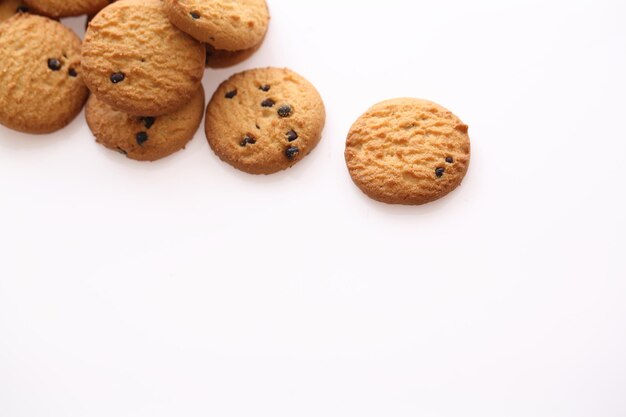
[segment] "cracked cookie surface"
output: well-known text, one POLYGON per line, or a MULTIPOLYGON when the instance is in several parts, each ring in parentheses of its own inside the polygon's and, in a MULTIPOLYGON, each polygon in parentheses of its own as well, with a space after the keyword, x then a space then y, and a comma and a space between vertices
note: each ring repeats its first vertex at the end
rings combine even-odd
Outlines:
POLYGON ((209 44, 218 50, 239 51, 253 48, 261 43, 267 31, 270 17, 267 5, 265 0, 164 0, 164 5, 168 16, 175 25, 198 40, 209 44))
POLYGON ((189 100, 198 90, 205 68, 205 46, 172 25, 165 14, 161 0, 119 0, 101 11, 89 24, 82 47, 84 76, 87 86, 101 100, 119 110, 136 115, 160 115, 174 112, 189 100))
POLYGON ((460 185, 468 169, 470 158, 470 141, 467 126, 459 118, 443 107, 430 101, 410 98, 401 98, 382 102, 372 107, 354 123, 348 135, 345 154, 347 165, 354 182, 365 194, 378 201, 393 204, 418 205, 434 201, 445 196, 460 185))
POLYGON ((204 91, 201 87, 188 103, 174 113, 160 116, 133 116, 114 109, 93 95, 89 99, 86 106, 85 115, 88 124, 98 143, 125 155, 129 158, 141 161, 154 161, 168 156, 184 148, 196 133, 201 122, 204 110, 204 91))
POLYGON ((80 57, 81 43, 77 35, 59 22, 47 18, 26 13, 18 13, 0 25, 0 103, 0 123, 12 129, 28 133, 48 133, 58 130, 70 123, 81 110, 89 93, 83 82, 80 57))
POLYGON ((323 102, 315 87, 302 77, 289 69, 264 68, 245 71, 235 75, 223 83, 216 91, 207 107, 205 129, 208 141, 215 153, 224 161, 238 169, 253 174, 271 174, 291 167, 311 152, 320 141, 325 121, 325 110, 323 102))

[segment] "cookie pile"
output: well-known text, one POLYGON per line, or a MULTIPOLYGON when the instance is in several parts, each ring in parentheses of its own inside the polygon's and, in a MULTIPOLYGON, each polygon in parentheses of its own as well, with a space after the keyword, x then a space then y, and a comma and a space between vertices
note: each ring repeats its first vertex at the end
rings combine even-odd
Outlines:
MULTIPOLYGON (((266 68, 249 70, 234 75, 220 85, 205 109, 205 94, 202 83, 206 67, 220 68, 240 63, 259 49, 266 35, 270 18, 266 0, 0 0, 0 124, 19 131, 38 134, 53 132, 69 124, 86 104, 85 118, 98 143, 138 161, 155 161, 183 149, 196 133, 205 114, 205 133, 210 146, 218 157, 239 170, 252 174, 271 174, 291 167, 312 151, 320 141, 326 118, 324 103, 313 85, 290 69, 266 68), (61 23, 58 18, 88 15, 87 30, 83 41, 61 23)), ((349 172, 356 185, 371 198, 387 203, 419 205, 439 199, 459 186, 467 171, 470 157, 468 127, 449 111, 432 102, 408 98, 387 101, 372 107, 353 126, 348 135, 345 156, 349 172)))

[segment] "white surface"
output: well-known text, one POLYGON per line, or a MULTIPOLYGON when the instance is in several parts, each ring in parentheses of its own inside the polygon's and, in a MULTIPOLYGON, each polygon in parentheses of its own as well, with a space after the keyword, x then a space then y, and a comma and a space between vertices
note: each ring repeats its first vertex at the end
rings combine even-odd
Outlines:
MULTIPOLYGON (((220 162, 209 149, 201 130, 186 151, 154 164, 133 162, 94 143, 82 116, 62 132, 39 138, 0 129, 0 417, 252 416, 615 417, 626 416, 626 268, 624 262, 626 223, 625 179, 626 5, 621 1, 387 1, 271 0, 272 24, 265 46, 254 58, 235 69, 207 72, 204 82, 209 95, 224 78, 241 69, 270 65, 291 67, 317 85, 327 104, 328 124, 320 147, 294 169, 264 179, 243 174, 220 162), (469 124, 473 147, 472 166, 462 187, 443 201, 419 208, 390 207, 368 200, 352 185, 343 160, 344 139, 351 124, 372 103, 398 96, 425 97, 448 107, 469 124)), ((70 25, 79 30, 83 20, 74 19, 70 25)))

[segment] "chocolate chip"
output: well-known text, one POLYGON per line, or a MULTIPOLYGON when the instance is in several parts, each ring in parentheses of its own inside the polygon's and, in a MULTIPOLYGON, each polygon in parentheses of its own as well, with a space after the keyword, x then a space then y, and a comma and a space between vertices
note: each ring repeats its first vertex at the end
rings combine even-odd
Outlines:
POLYGON ((123 81, 125 78, 125 74, 122 72, 119 72, 111 74, 110 79, 111 82, 115 84, 116 84, 123 81))
POLYGON ((141 146, 142 145, 149 139, 148 134, 145 132, 140 132, 136 134, 136 138, 137 144, 141 146))
POLYGON ((147 128, 145 129, 150 129, 153 125, 155 122, 155 117, 141 117, 140 120, 144 125, 147 128))
POLYGON ((253 145, 256 143, 256 139, 250 135, 245 135, 240 143, 241 148, 242 147, 246 147, 248 145, 253 145))
POLYGON ((290 147, 286 149, 285 154, 288 159, 292 160, 296 158, 300 151, 298 147, 290 147))
POLYGON ((270 91, 271 87, 270 85, 262 85, 264 86, 260 86, 259 89, 265 92, 266 92, 270 91))
POLYGON ((435 173, 437 177, 438 178, 444 177, 443 176, 445 172, 445 168, 441 167, 440 167, 435 170, 435 173))
POLYGON ((230 91, 225 94, 225 98, 229 99, 233 99, 238 93, 237 89, 230 91))
POLYGON ((200 14, 198 12, 192 11, 194 12, 190 12, 190 16, 195 20, 199 19, 200 18, 200 14))
POLYGON ((73 68, 69 68, 68 71, 68 75, 71 77, 77 77, 78 74, 77 73, 75 69, 73 68))
POLYGON ((283 118, 289 117, 292 113, 292 107, 289 105, 282 105, 278 110, 278 115, 283 118))
POLYGON ((52 58, 48 59, 48 66, 50 70, 56 71, 60 70, 61 66, 61 62, 57 59, 55 58, 52 58))
POLYGON ((288 141, 291 142, 292 142, 298 139, 299 136, 298 135, 294 130, 290 130, 286 135, 288 141))
POLYGON ((18 6, 16 10, 17 13, 27 13, 29 10, 27 6, 21 5, 22 6, 18 6))
POLYGON ((269 108, 273 107, 275 105, 275 101, 271 99, 265 99, 261 104, 262 107, 266 107, 269 108))
POLYGON ((454 161, 455 160, 451 157, 448 157, 445 159, 446 163, 452 164, 454 161))

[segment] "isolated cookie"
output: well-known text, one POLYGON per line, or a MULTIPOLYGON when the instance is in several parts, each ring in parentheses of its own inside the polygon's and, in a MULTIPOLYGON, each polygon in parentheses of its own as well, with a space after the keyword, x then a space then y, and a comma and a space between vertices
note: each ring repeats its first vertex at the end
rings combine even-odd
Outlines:
POLYGON ((210 44, 215 48, 220 50, 239 51, 252 48, 260 44, 267 30, 269 22, 269 12, 265 0, 164 0, 164 5, 168 16, 175 25, 198 40, 210 44))
POLYGON ((81 110, 88 95, 88 91, 83 82, 82 77, 80 54, 80 39, 68 28, 56 21, 47 18, 20 12, 0 25, 0 123, 10 128, 29 133, 48 133, 59 129, 70 123, 81 110))
POLYGON ((154 161, 170 155, 184 148, 187 143, 193 138, 201 122, 204 110, 204 91, 201 87, 187 104, 173 113, 156 117, 145 117, 132 116, 114 109, 93 95, 88 100, 85 113, 87 122, 98 143, 124 154, 129 158, 141 161, 154 161))
POLYGON ((79 16, 84 14, 93 15, 114 1, 112 0, 23 0, 24 2, 33 12, 54 18, 57 18, 73 16, 79 16))
POLYGON ((219 50, 214 48, 210 45, 206 43, 206 67, 217 69, 225 68, 237 65, 248 59, 260 49, 262 42, 255 46, 255 47, 239 51, 235 51, 219 50))
POLYGON ((243 171, 253 174, 271 174, 292 166, 312 151, 319 142, 325 122, 325 110, 323 102, 317 90, 305 79, 291 70, 274 68, 253 69, 235 75, 220 85, 207 107, 205 126, 207 138, 213 150, 222 160, 243 171))
POLYGON ((102 10, 89 24, 83 44, 83 65, 85 81, 90 90, 101 100, 119 110, 135 115, 160 115, 170 113, 181 107, 197 92, 203 75, 205 63, 205 46, 172 25, 163 10, 162 0, 120 0, 102 10))
POLYGON ((21 0, 0 0, 0 22, 4 21, 11 17, 15 14, 21 12, 26 12, 28 9, 21 0))
POLYGON ((345 155, 348 168, 355 183, 365 194, 378 201, 394 204, 419 205, 436 200, 446 195, 459 186, 468 169, 470 158, 470 140, 468 134, 468 127, 452 113, 439 105, 428 101, 409 98, 402 98, 382 102, 372 107, 355 122, 348 135, 345 155))

